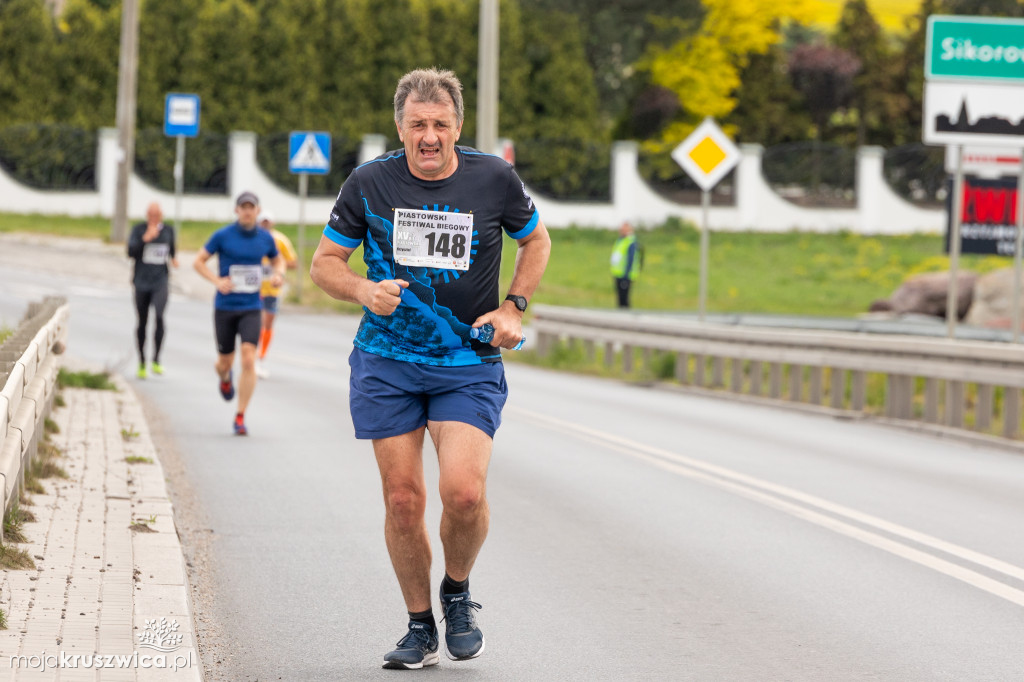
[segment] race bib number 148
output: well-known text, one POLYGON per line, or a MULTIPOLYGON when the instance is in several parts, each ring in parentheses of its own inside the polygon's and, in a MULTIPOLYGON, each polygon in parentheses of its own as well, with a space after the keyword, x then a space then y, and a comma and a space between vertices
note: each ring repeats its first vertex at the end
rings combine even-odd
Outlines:
POLYGON ((393 244, 393 255, 396 263, 403 265, 449 269, 464 271, 469 270, 473 222, 473 214, 406 209, 395 209, 393 244))

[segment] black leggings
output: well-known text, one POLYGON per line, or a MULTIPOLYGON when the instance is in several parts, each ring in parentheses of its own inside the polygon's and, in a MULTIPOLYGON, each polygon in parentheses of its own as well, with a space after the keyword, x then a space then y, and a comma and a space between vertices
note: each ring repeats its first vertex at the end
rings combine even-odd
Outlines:
POLYGON ((153 290, 135 290, 135 299, 138 322, 136 335, 140 364, 145 364, 145 356, 144 349, 145 345, 147 324, 150 305, 154 308, 155 320, 153 363, 158 363, 164 336, 164 312, 168 299, 168 286, 153 290))

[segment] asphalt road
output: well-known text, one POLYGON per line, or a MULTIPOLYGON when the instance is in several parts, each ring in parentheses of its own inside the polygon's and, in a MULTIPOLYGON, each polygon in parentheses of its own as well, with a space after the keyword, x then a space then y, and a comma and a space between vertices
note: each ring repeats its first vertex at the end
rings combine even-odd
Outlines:
MULTIPOLYGON (((506 362, 511 392, 488 478, 492 528, 471 580, 488 646, 482 658, 411 674, 457 679, 890 680, 1024 680, 1024 455, 890 428, 555 373, 506 362)), ((379 669, 380 658, 403 633, 405 614, 383 542, 379 483, 369 443, 354 440, 347 405, 347 358, 356 321, 345 317, 284 312, 271 351, 271 378, 260 383, 248 415, 250 438, 231 436, 231 411, 216 391, 211 304, 175 294, 168 309, 167 375, 135 384, 159 415, 209 527, 208 573, 197 578, 210 606, 199 631, 210 680, 324 680, 394 678, 403 674, 379 669)), ((46 272, 0 255, 0 322, 15 323, 28 302, 47 292, 68 294, 73 305, 69 354, 131 372, 133 315, 127 285, 118 277, 46 272)), ((427 509, 435 546, 435 578, 441 578, 437 499, 427 509)), ((436 488, 436 459, 427 456, 427 472, 436 488)))

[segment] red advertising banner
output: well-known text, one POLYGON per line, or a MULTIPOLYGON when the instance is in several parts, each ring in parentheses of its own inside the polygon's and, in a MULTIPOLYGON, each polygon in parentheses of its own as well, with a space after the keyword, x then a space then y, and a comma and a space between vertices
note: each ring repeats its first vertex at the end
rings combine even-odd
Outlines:
MULTIPOLYGON (((984 179, 966 174, 964 178, 961 218, 961 253, 968 253, 1013 256, 1016 242, 1017 196, 1017 178, 984 179)), ((952 181, 947 203, 947 228, 945 238, 945 247, 948 254, 951 228, 951 215, 952 181)))

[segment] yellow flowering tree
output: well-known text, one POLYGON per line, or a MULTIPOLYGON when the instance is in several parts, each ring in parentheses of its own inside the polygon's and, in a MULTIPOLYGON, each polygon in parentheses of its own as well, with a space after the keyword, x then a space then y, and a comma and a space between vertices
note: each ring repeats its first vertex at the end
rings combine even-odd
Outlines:
POLYGON ((706 13, 699 27, 671 46, 656 46, 649 50, 638 67, 648 73, 652 84, 666 88, 676 94, 684 112, 683 117, 667 126, 657 147, 664 148, 674 146, 683 139, 708 115, 722 120, 737 104, 736 91, 740 86, 740 72, 748 63, 751 55, 766 53, 782 40, 781 27, 787 22, 808 23, 815 17, 814 0, 794 0, 782 4, 767 0, 703 0, 706 13))

